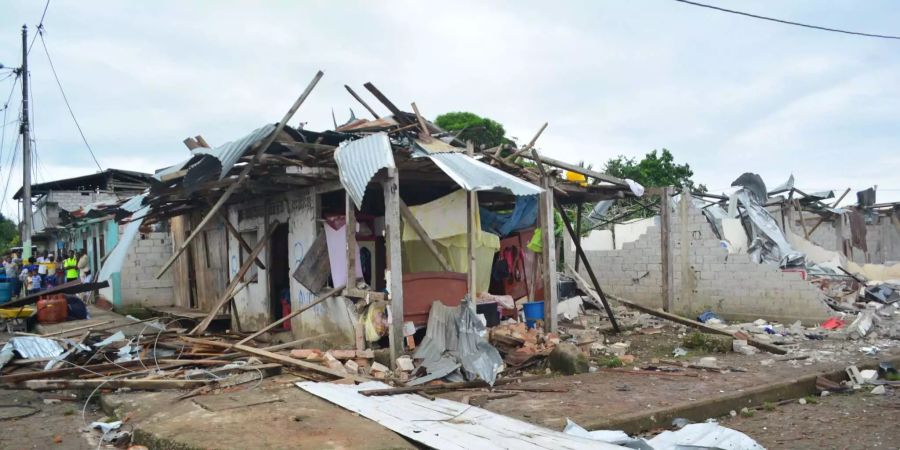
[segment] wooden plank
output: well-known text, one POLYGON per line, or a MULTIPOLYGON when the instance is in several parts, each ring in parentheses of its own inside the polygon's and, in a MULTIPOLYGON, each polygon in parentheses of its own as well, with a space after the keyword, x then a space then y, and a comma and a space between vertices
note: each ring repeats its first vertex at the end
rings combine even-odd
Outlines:
MULTIPOLYGON (((551 158, 544 156, 540 156, 540 161, 544 164, 563 169, 602 181, 617 185, 623 187, 628 187, 627 183, 622 179, 609 175, 597 172, 575 165, 551 158)), ((520 155, 518 156, 535 161, 535 157, 526 153, 520 155)))
POLYGON ((382 292, 372 291, 363 289, 355 288, 345 288, 342 295, 346 297, 365 299, 369 302, 385 302, 389 299, 386 294, 382 292))
POLYGON ((663 187, 661 193, 660 216, 661 250, 661 266, 662 308, 666 311, 672 311, 674 304, 674 261, 672 257, 672 245, 670 237, 671 223, 671 199, 673 187, 663 187))
POLYGON ((380 118, 378 114, 355 92, 352 88, 347 85, 344 85, 345 89, 370 113, 376 120, 380 118))
MULTIPOLYGON (((583 203, 578 203, 576 207, 576 218, 575 231, 576 235, 574 241, 575 239, 580 246, 582 235, 582 223, 583 207, 583 203)), ((576 273, 579 269, 580 263, 580 258, 576 257, 575 260, 575 269, 576 273)))
POLYGON ((356 273, 356 258, 357 252, 356 229, 357 225, 356 216, 356 208, 350 195, 346 192, 345 197, 345 230, 347 270, 346 286, 352 287, 356 287, 357 280, 356 273))
MULTIPOLYGON (((663 319, 695 328, 707 333, 718 334, 728 336, 737 339, 741 339, 733 334, 684 317, 657 309, 644 306, 617 296, 609 295, 609 297, 626 306, 655 316, 663 319)), ((748 344, 771 353, 783 355, 788 352, 784 349, 774 345, 747 338, 748 344)), ((597 299, 599 298, 596 292, 586 284, 585 280, 578 274, 570 271, 581 289, 591 296, 597 299)))
MULTIPOLYGON (((186 257, 177 260, 173 267, 173 289, 174 305, 189 308, 191 307, 191 292, 189 262, 186 257)), ((180 215, 170 219, 169 221, 173 250, 181 245, 186 237, 185 232, 185 228, 189 219, 189 215, 180 215)))
POLYGON ((809 232, 807 229, 805 220, 803 216, 803 212, 798 199, 793 199, 793 206, 798 215, 802 229, 804 233, 804 237, 809 240, 809 232))
POLYGON ((318 293, 325 285, 328 281, 330 276, 330 265, 327 250, 327 245, 324 233, 320 233, 302 259, 292 275, 293 278, 311 292, 318 293))
POLYGON ((220 298, 208 313, 207 316, 188 334, 198 334, 204 332, 215 317, 218 312, 236 293, 235 288, 242 279, 253 263, 254 259, 267 245, 271 235, 277 227, 278 221, 276 220, 268 230, 266 234, 251 252, 246 261, 245 260, 236 275, 228 285, 220 298))
MULTIPOLYGON (((225 225, 226 230, 234 237, 235 237, 238 243, 243 250, 248 253, 252 252, 252 249, 243 238, 240 233, 229 220, 225 213, 220 210, 219 209, 218 214, 225 225)), ((264 263, 256 256, 254 260, 257 266, 262 270, 266 270, 264 263)), ((206 259, 209 259, 208 255, 206 259)))
MULTIPOLYGON (((467 196, 467 291, 469 296, 469 300, 474 304, 477 298, 475 258, 476 235, 481 231, 476 228, 476 218, 479 213, 477 192, 468 192, 467 196)), ((467 154, 470 158, 474 158, 474 143, 471 141, 466 141, 466 150, 467 154)))
POLYGON ((392 321, 389 333, 390 354, 391 365, 394 366, 396 360, 403 352, 403 343, 404 339, 403 330, 404 315, 403 294, 401 249, 399 193, 399 188, 397 172, 395 168, 387 168, 387 177, 382 183, 384 196, 385 210, 385 230, 386 268, 385 272, 387 289, 389 296, 392 321))
POLYGON ((43 371, 25 372, 0 376, 0 383, 16 383, 28 380, 50 378, 71 375, 89 374, 127 367, 137 366, 145 364, 153 364, 153 358, 143 358, 145 359, 127 361, 116 363, 106 363, 83 366, 61 368, 43 371))
POLYGON ((85 379, 76 380, 64 379, 50 379, 30 380, 15 386, 37 391, 71 389, 95 389, 101 387, 112 389, 127 388, 133 389, 148 390, 185 389, 198 387, 210 384, 213 380, 181 380, 159 379, 125 379, 106 378, 102 379, 85 379))
POLYGON ((56 336, 69 333, 70 332, 78 331, 86 329, 92 329, 114 322, 114 320, 107 320, 107 321, 76 327, 64 330, 40 335, 40 336, 45 337, 56 336))
MULTIPOLYGON (((600 303, 603 307, 616 333, 621 331, 609 304, 601 288, 594 272, 579 242, 575 242, 576 250, 576 257, 581 259, 584 265, 585 270, 588 272, 595 290, 599 293, 600 303)), ((562 217, 563 222, 570 235, 574 233, 569 219, 560 205, 557 202, 556 207, 562 217)), ((572 270, 576 275, 576 271, 572 270)))
MULTIPOLYGON (((824 214, 815 225, 810 230, 806 237, 808 239, 811 234, 822 224, 825 219, 824 214)), ((834 208, 843 200, 846 195, 850 192, 851 188, 847 188, 844 192, 832 206, 834 208)))
POLYGON ((393 115, 395 120, 401 125, 410 125, 415 124, 406 116, 408 115, 400 110, 382 93, 370 82, 366 82, 363 86, 372 93, 393 115))
POLYGON ((419 238, 426 246, 431 254, 432 254, 445 272, 452 272, 450 265, 439 251, 437 247, 424 228, 403 200, 401 198, 399 202, 400 212, 404 221, 412 228, 419 238))
MULTIPOLYGON (((545 330, 556 332, 558 324, 556 313, 558 299, 556 269, 556 256, 554 232, 554 196, 550 177, 542 176, 541 181, 544 192, 539 195, 539 223, 543 248, 540 254, 541 268, 541 280, 544 291, 544 322, 545 330)), ((539 280, 534 279, 535 286, 539 280)), ((542 168, 542 164, 538 164, 538 168, 542 168)))
POLYGON ((192 233, 163 266, 156 276, 157 279, 161 277, 181 254, 186 250, 188 244, 195 239, 201 230, 205 227, 242 183, 246 180, 250 172, 266 149, 270 146, 309 95, 318 82, 324 74, 321 70, 314 77, 306 89, 296 101, 278 124, 275 129, 258 148, 252 159, 240 173, 235 183, 230 186, 210 209, 197 227, 192 233))
POLYGON ((207 340, 182 336, 181 339, 190 342, 214 347, 225 348, 232 348, 240 352, 271 360, 288 365, 318 372, 338 378, 350 378, 358 382, 362 382, 369 381, 369 379, 361 376, 348 374, 344 371, 339 371, 323 366, 293 358, 288 356, 257 348, 245 345, 239 344, 232 345, 226 342, 207 340))
POLYGON ((522 149, 518 150, 512 154, 503 161, 508 162, 513 162, 516 157, 520 156, 525 153, 532 149, 537 140, 548 126, 548 122, 545 122, 531 140, 522 149))
POLYGON ((433 139, 429 129, 424 118, 420 113, 415 102, 412 102, 411 106, 421 129, 419 134, 419 138, 425 142, 431 142, 433 139))
POLYGON ((274 322, 259 330, 245 338, 239 341, 236 345, 243 344, 253 339, 274 328, 288 320, 310 309, 328 299, 332 297, 343 289, 343 286, 334 288, 324 294, 318 299, 309 304, 286 315, 274 322))

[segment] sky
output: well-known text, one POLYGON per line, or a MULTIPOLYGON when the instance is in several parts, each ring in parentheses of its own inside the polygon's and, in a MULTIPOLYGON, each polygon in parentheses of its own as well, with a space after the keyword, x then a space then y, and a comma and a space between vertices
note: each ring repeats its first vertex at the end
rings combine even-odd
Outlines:
MULTIPOLYGON (((537 143, 544 155, 573 162, 584 161, 598 168, 616 155, 639 158, 652 150, 666 148, 694 170, 694 180, 714 190, 724 189, 743 172, 759 173, 770 187, 781 184, 793 173, 797 187, 809 191, 878 188, 878 202, 900 201, 900 40, 876 39, 801 28, 714 11, 669 0, 380 2, 290 1, 134 1, 51 0, 44 21, 46 45, 70 104, 102 167, 152 172, 187 158, 182 139, 200 134, 213 146, 238 138, 265 123, 277 122, 319 69, 326 75, 292 121, 315 130, 332 129, 332 109, 341 124, 351 113, 365 117, 367 112, 344 91, 344 83, 356 88, 381 115, 388 112, 361 87, 370 80, 403 110, 413 101, 427 118, 451 111, 470 111, 503 123, 509 135, 524 145, 545 121, 550 124, 537 143)), ((39 38, 29 54, 33 100, 37 182, 92 173, 98 171, 69 115, 39 38)), ((718 6, 817 25, 880 34, 900 35, 900 3, 888 0, 770 0, 764 1, 704 0, 718 6)), ((26 23, 33 34, 44 8, 45 0, 0 0, 0 63, 12 68, 21 65, 21 26, 26 23)), ((0 70, 0 103, 12 92, 0 158, 0 188, 6 192, 2 213, 16 215, 12 195, 21 185, 21 154, 10 171, 20 94, 7 70, 0 70)))

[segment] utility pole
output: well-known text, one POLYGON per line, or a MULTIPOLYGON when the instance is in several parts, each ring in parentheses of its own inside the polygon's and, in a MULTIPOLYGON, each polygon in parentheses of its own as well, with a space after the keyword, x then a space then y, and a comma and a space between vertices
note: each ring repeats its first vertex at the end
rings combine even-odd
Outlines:
POLYGON ((22 79, 22 107, 23 115, 20 128, 23 144, 23 216, 24 222, 22 236, 22 257, 24 261, 31 257, 32 242, 31 242, 33 226, 32 219, 31 174, 31 147, 29 123, 29 92, 28 85, 29 79, 27 61, 27 25, 22 26, 22 65, 20 69, 20 75, 22 79))

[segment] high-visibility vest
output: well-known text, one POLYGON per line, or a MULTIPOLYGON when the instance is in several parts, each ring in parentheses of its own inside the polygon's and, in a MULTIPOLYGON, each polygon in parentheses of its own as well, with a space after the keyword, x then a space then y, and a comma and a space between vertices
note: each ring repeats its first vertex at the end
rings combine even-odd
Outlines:
POLYGON ((73 279, 78 278, 77 260, 74 258, 67 258, 64 263, 64 267, 66 270, 66 279, 73 279))

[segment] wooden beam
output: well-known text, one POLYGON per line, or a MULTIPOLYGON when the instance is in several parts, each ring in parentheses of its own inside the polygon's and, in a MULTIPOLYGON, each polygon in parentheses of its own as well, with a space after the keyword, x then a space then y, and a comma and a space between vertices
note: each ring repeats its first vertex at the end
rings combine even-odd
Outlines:
POLYGON ((403 352, 404 334, 403 336, 404 308, 401 248, 400 219, 400 207, 399 188, 397 172, 396 168, 387 168, 387 177, 382 183, 384 196, 385 212, 385 228, 384 232, 386 255, 386 268, 385 272, 387 289, 390 301, 390 308, 392 320, 389 332, 390 359, 392 368, 396 365, 396 360, 403 352))
POLYGON ((322 71, 319 71, 301 95, 291 107, 273 131, 258 148, 252 159, 242 170, 235 183, 228 187, 228 188, 211 208, 192 233, 185 240, 182 244, 164 265, 156 275, 157 279, 161 277, 181 254, 186 250, 188 245, 195 239, 200 232, 210 221, 215 214, 227 201, 248 176, 250 172, 266 149, 270 146, 312 91, 324 74, 322 71))
POLYGON ((356 217, 356 209, 353 201, 348 191, 345 195, 345 236, 346 242, 345 246, 346 254, 347 266, 346 286, 357 287, 356 266, 357 245, 356 236, 356 228, 357 224, 356 217))
MULTIPOLYGON (((575 165, 568 163, 544 156, 540 156, 540 161, 545 164, 572 172, 581 174, 585 176, 617 185, 621 187, 628 187, 627 183, 622 179, 609 175, 597 172, 575 165)), ((524 153, 519 156, 536 162, 534 156, 524 153)))
POLYGON ((400 212, 405 222, 412 228, 419 238, 426 246, 432 255, 433 255, 444 271, 448 272, 452 272, 450 265, 439 251, 437 247, 424 228, 409 208, 401 198, 399 204, 400 212))
MULTIPOLYGON (((476 302, 477 292, 475 261, 475 255, 476 235, 481 231, 477 229, 476 219, 478 215, 478 201, 477 192, 467 192, 467 291, 469 295, 469 299, 474 305, 476 302)), ((474 145, 472 141, 467 141, 466 146, 467 153, 470 158, 474 157, 474 145)))
POLYGON ((267 246, 269 239, 279 223, 276 219, 273 224, 267 231, 265 235, 252 250, 246 261, 243 262, 241 267, 225 289, 222 295, 206 316, 189 334, 197 334, 202 333, 206 330, 221 308, 235 295, 236 291, 232 292, 241 281, 260 252, 267 246))
POLYGON ((521 149, 515 152, 506 158, 505 157, 505 162, 511 162, 515 160, 515 158, 523 154, 533 148, 534 145, 545 129, 546 129, 549 123, 545 122, 538 131, 528 144, 521 149))
POLYGON ((798 215, 805 239, 809 239, 809 232, 807 229, 802 209, 800 205, 799 200, 795 199, 793 201, 793 206, 798 215))
POLYGON ((26 389, 40 391, 70 389, 95 389, 101 387, 112 389, 126 388, 144 390, 186 389, 199 387, 212 383, 212 380, 183 380, 161 379, 141 379, 104 378, 100 379, 84 379, 80 380, 62 379, 43 379, 26 381, 20 386, 26 389))
MULTIPOLYGON (((822 216, 816 224, 810 230, 806 237, 808 239, 811 234, 822 224, 825 219, 825 216, 822 216)), ((834 208, 843 200, 846 195, 850 192, 851 188, 847 188, 844 192, 832 206, 834 208)))
POLYGON ((115 363, 106 363, 83 366, 66 367, 66 368, 17 373, 0 376, 0 383, 16 383, 28 380, 74 375, 98 373, 110 370, 153 363, 153 358, 145 358, 115 363))
POLYGON ((334 288, 328 291, 321 296, 317 300, 294 311, 261 329, 247 337, 237 342, 237 345, 243 344, 255 338, 300 314, 306 311, 332 297, 345 287, 341 286, 340 287, 334 288))
POLYGON ((674 307, 674 260, 672 256, 672 243, 670 238, 671 222, 671 199, 673 188, 668 186, 661 189, 660 217, 661 257, 661 266, 662 308, 666 311, 671 311, 674 307))
POLYGON ((194 137, 194 138, 199 145, 204 148, 211 148, 211 147, 200 134, 194 137))
POLYGON ((355 92, 352 88, 347 85, 344 85, 345 89, 350 93, 350 95, 354 97, 376 120, 380 118, 378 114, 355 92))
MULTIPOLYGON (((583 203, 579 202, 576 207, 576 216, 575 233, 576 235, 574 240, 576 240, 580 247, 582 232, 582 223, 583 207, 583 203)), ((580 259, 581 258, 575 257, 575 271, 579 271, 580 259)))
POLYGON ((385 293, 355 288, 345 288, 342 294, 345 297, 355 298, 367 300, 367 302, 387 302, 388 298, 385 293))
POLYGON ((358 382, 371 381, 367 378, 341 371, 334 370, 320 365, 297 359, 284 355, 261 349, 241 344, 237 344, 233 345, 226 342, 207 340, 195 338, 181 337, 182 340, 203 345, 222 348, 232 348, 240 352, 275 361, 284 364, 318 372, 338 378, 350 378, 358 382))
POLYGON ((415 102, 412 102, 411 106, 415 114, 421 130, 419 134, 419 138, 426 142, 430 142, 433 140, 430 131, 424 118, 420 113, 415 102))
MULTIPOLYGON (((234 226, 230 221, 225 213, 220 210, 219 209, 218 214, 223 221, 228 232, 234 236, 238 242, 241 248, 243 248, 245 252, 249 253, 252 252, 252 248, 247 243, 240 234, 240 233, 234 226)), ((254 260, 257 266, 262 270, 266 270, 266 268, 262 261, 257 257, 254 260)))
POLYGON ((382 93, 370 82, 366 82, 363 86, 372 93, 394 116, 394 119, 401 125, 409 125, 414 124, 407 116, 404 112, 400 110, 382 93))

